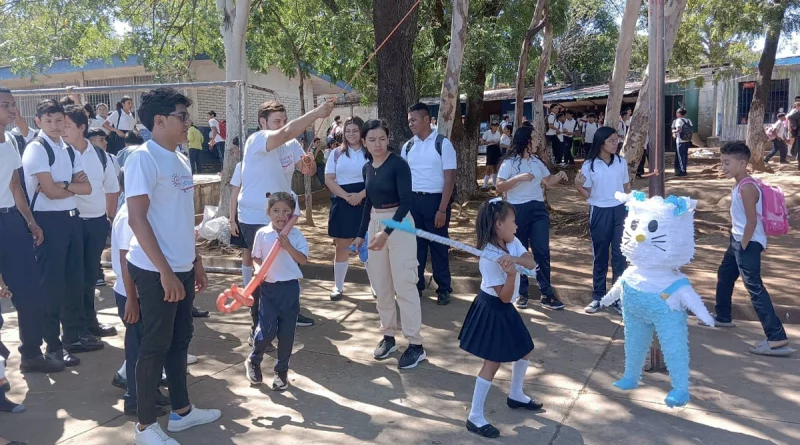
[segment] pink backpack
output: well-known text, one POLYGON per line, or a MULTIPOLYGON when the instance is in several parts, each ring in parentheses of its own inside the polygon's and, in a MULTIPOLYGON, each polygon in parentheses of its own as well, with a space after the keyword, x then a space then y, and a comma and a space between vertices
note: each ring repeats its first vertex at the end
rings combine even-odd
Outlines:
POLYGON ((748 177, 741 182, 739 186, 749 183, 756 185, 759 189, 761 193, 762 209, 762 214, 760 218, 763 223, 766 235, 771 236, 783 235, 789 233, 789 226, 788 213, 783 192, 780 187, 770 185, 756 178, 748 177))

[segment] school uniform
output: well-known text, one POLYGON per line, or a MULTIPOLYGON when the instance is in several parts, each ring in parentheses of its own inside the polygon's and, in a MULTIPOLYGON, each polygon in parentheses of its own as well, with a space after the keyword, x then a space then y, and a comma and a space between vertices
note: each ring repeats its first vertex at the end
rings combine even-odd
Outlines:
MULTIPOLYGON (((486 166, 496 166, 499 164, 502 153, 500 146, 500 141, 502 133, 499 129, 493 133, 490 128, 489 130, 485 131, 482 137, 487 144, 486 161, 486 166)), ((436 134, 432 132, 432 136, 436 134)))
POLYGON ((587 122, 584 126, 584 138, 583 151, 582 155, 585 156, 590 152, 593 141, 595 133, 599 129, 601 125, 597 122, 593 123, 587 122))
MULTIPOLYGON (((433 132, 423 141, 414 135, 412 148, 403 148, 401 155, 407 162, 411 171, 412 193, 413 191, 411 211, 416 227, 431 233, 449 238, 449 224, 451 216, 451 202, 446 203, 444 227, 435 227, 435 218, 442 206, 441 202, 445 184, 444 171, 457 169, 456 151, 448 138, 443 139, 441 145, 441 156, 436 149, 437 132, 433 132)), ((420 293, 426 288, 425 267, 427 263, 428 251, 430 248, 433 277, 438 287, 437 294, 452 293, 448 246, 417 237, 416 245, 418 266, 417 288, 420 293)), ((484 136, 484 140, 488 134, 499 142, 499 132, 492 134, 488 130, 484 136)))
POLYGON ((573 134, 573 137, 566 134, 563 135, 563 144, 562 148, 563 160, 565 163, 572 164, 575 162, 572 153, 572 148, 574 139, 574 135, 578 129, 577 121, 573 119, 571 120, 565 120, 562 124, 562 128, 565 133, 569 133, 573 134))
POLYGON ((581 171, 586 179, 584 188, 592 188, 588 200, 590 208, 590 216, 589 220, 593 251, 593 299, 598 301, 606 295, 606 285, 609 260, 609 248, 611 252, 612 279, 614 283, 627 267, 627 262, 621 251, 621 243, 625 220, 627 213, 624 204, 617 200, 614 196, 616 192, 624 192, 624 184, 630 183, 630 177, 625 159, 614 154, 611 164, 606 164, 603 160, 596 158, 583 164, 581 171))
POLYGON ((185 156, 167 149, 150 140, 131 153, 125 166, 125 191, 128 199, 140 196, 148 196, 150 203, 147 216, 158 244, 168 264, 184 288, 185 298, 178 302, 166 302, 158 271, 135 236, 131 240, 127 257, 129 271, 136 287, 141 310, 142 326, 142 337, 136 370, 139 423, 152 425, 156 420, 157 385, 161 378, 162 368, 166 370, 172 407, 184 407, 190 405, 186 383, 187 353, 193 330, 192 308, 195 295, 194 261, 195 257, 193 182, 189 161, 185 156))
POLYGON ((773 124, 776 138, 771 141, 773 146, 772 150, 768 153, 764 160, 767 164, 771 158, 777 154, 779 154, 779 159, 780 163, 788 163, 787 156, 787 146, 786 142, 789 138, 789 133, 786 121, 779 120, 773 124))
POLYGON ((674 163, 674 171, 676 176, 684 176, 687 174, 688 164, 688 152, 691 142, 690 138, 686 140, 681 138, 680 131, 684 124, 685 123, 692 124, 691 120, 685 117, 674 119, 672 126, 672 129, 678 131, 675 138, 676 142, 676 151, 674 163))
MULTIPOLYGON (((285 249, 281 249, 268 271, 264 281, 259 287, 259 311, 258 324, 254 334, 252 351, 250 355, 250 362, 260 364, 266 351, 276 336, 278 340, 277 361, 274 368, 275 373, 288 371, 295 334, 297 317, 300 309, 300 286, 299 281, 303 276, 298 264, 285 249)), ((260 229, 255 236, 252 254, 253 258, 265 259, 273 245, 277 242, 279 233, 271 223, 260 229)), ((292 246, 307 257, 309 253, 309 246, 301 231, 294 226, 287 236, 292 246)))
MULTIPOLYGON (((241 188, 241 177, 242 163, 238 162, 235 167, 230 181, 230 185, 234 187, 241 188)), ((235 247, 244 248, 248 248, 241 233, 241 226, 239 235, 235 236, 232 235, 230 239, 230 245, 235 247)), ((237 211, 237 215, 234 215, 234 220, 239 227, 238 213, 237 211)))
POLYGON ((210 141, 210 143, 219 158, 221 164, 224 160, 225 144, 225 139, 221 136, 220 131, 220 125, 219 121, 215 118, 211 118, 208 122, 210 128, 215 129, 217 133, 213 141, 210 141))
POLYGON ((51 147, 54 155, 54 163, 50 167, 47 151, 40 140, 35 139, 29 143, 22 157, 27 193, 35 219, 43 230, 45 241, 35 249, 41 275, 41 284, 48 297, 45 339, 48 344, 48 352, 57 353, 63 348, 59 337, 60 327, 63 326, 63 343, 67 350, 80 348, 81 336, 85 336, 85 326, 83 302, 84 257, 83 230, 75 196, 52 200, 43 193, 35 192, 40 183, 35 175, 39 173, 49 173, 55 183, 72 182, 73 175, 84 171, 81 157, 76 153, 72 162, 69 153, 70 147, 59 138, 55 142, 43 132, 38 135, 51 147))
POLYGON ((558 120, 556 114, 550 113, 547 118, 547 130, 545 135, 546 139, 551 145, 554 159, 557 164, 561 158, 561 143, 558 137, 558 120), (556 127, 556 129, 550 128, 551 125, 556 127))
POLYGON ((512 140, 510 136, 504 134, 501 136, 500 143, 502 156, 505 156, 507 152, 511 145, 512 140))
MULTIPOLYGON (((480 292, 475 298, 465 318, 459 336, 460 348, 482 359, 500 363, 520 360, 533 351, 534 345, 530 334, 524 322, 513 304, 514 300, 506 304, 498 297, 494 287, 505 285, 507 274, 497 262, 481 257, 479 264, 481 279, 480 292)), ((487 245, 484 250, 499 257, 503 255, 518 257, 527 252, 520 239, 516 239, 505 246, 508 252, 491 244, 487 245)), ((519 295, 520 275, 516 273, 514 295, 519 295)))
POLYGON ((624 143, 624 140, 627 134, 629 127, 629 123, 620 118, 617 126, 617 130, 619 139, 618 144, 618 150, 621 150, 624 143))
POLYGON ((761 217, 763 216, 763 205, 761 193, 757 186, 750 181, 750 187, 755 187, 759 193, 756 209, 757 213, 756 228, 751 239, 745 249, 741 243, 747 221, 741 193, 742 183, 738 184, 732 188, 730 214, 732 223, 730 241, 718 270, 718 279, 716 289, 716 319, 721 322, 731 322, 732 295, 736 281, 741 277, 768 341, 782 341, 788 339, 779 317, 776 314, 769 295, 762 281, 761 274, 761 254, 767 247, 767 237, 761 217))
MULTIPOLYGON (((360 193, 365 189, 363 174, 363 166, 367 162, 365 155, 366 148, 353 149, 349 147, 345 151, 338 147, 328 159, 325 168, 325 174, 332 174, 336 177, 335 182, 347 193, 355 194, 360 193)), ((363 213, 364 202, 356 206, 352 206, 344 199, 332 194, 328 225, 328 235, 333 238, 352 239, 357 237, 358 230, 363 213)))
MULTIPOLYGON (((521 173, 531 173, 534 177, 533 181, 519 183, 506 192, 506 200, 515 207, 517 227, 516 236, 526 250, 531 249, 538 267, 536 278, 543 296, 553 297, 554 293, 551 284, 550 252, 549 247, 550 217, 544 201, 543 179, 549 177, 550 173, 545 164, 537 157, 533 156, 527 159, 516 157, 506 159, 500 167, 498 178, 508 180, 521 173)), ((528 297, 528 276, 520 276, 520 296, 528 297)))
MULTIPOLYGON (((48 294, 42 289, 40 273, 34 250, 34 243, 26 222, 17 208, 10 186, 12 175, 17 175, 22 163, 18 150, 12 141, 13 134, 5 132, 5 142, 0 144, 0 195, 0 272, 12 295, 12 301, 18 313, 18 322, 20 342, 19 350, 23 364, 28 360, 42 357, 41 347, 44 335, 48 294)), ((53 345, 54 349, 58 349, 59 345, 53 345)))
MULTIPOLYGON (((121 131, 126 135, 136 127, 136 120, 133 114, 126 113, 121 108, 109 114, 105 121, 109 123, 112 127, 121 131)), ((109 153, 116 154, 120 151, 125 148, 124 138, 121 138, 115 134, 109 132, 108 141, 108 149, 109 153)))

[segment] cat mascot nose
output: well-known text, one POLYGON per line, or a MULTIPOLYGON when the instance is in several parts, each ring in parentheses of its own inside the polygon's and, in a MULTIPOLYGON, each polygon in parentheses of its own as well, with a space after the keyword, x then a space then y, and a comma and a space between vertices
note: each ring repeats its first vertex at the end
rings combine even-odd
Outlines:
POLYGON ((639 243, 641 243, 645 241, 646 240, 646 236, 643 234, 638 234, 637 236, 636 234, 635 240, 639 243))

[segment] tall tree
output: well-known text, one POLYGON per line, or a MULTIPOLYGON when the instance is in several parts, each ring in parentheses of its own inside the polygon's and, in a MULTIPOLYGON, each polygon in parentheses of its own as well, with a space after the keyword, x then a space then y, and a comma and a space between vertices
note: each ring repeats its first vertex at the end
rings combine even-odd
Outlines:
MULTIPOLYGON (((525 91, 525 77, 527 73, 530 51, 534 37, 544 28, 548 21, 548 17, 546 11, 546 6, 549 0, 537 0, 535 10, 529 26, 522 40, 517 72, 515 87, 516 91, 515 98, 516 107, 515 108, 514 127, 517 128, 522 124, 523 118, 525 91)), ((542 86, 544 81, 544 74, 546 74, 546 67, 549 67, 549 52, 545 62, 545 73, 537 72, 537 79, 542 86)), ((552 51, 552 41, 550 47, 543 45, 544 52, 552 51)), ((540 90, 539 95, 544 91, 540 90)), ((535 115, 536 109, 533 110, 535 115)), ((540 68, 542 64, 540 60, 540 68)))
POLYGON ((545 160, 549 168, 553 168, 553 158, 545 138, 546 131, 544 119, 536 115, 543 111, 544 82, 550 63, 550 58, 553 48, 553 26, 549 16, 548 6, 543 9, 543 20, 545 21, 544 36, 542 46, 542 53, 540 56, 536 77, 534 83, 533 124, 534 128, 533 136, 535 146, 546 148, 547 152, 545 160))
POLYGON ((469 0, 453 0, 453 8, 450 45, 444 80, 442 86, 440 105, 437 123, 439 133, 449 137, 455 119, 460 119, 461 115, 460 110, 459 85, 467 36, 469 0))
POLYGON ((609 84, 609 93, 606 108, 604 125, 616 128, 619 120, 625 85, 630 67, 634 39, 637 30, 636 27, 642 4, 642 0, 627 0, 618 38, 614 68, 611 80, 609 84))

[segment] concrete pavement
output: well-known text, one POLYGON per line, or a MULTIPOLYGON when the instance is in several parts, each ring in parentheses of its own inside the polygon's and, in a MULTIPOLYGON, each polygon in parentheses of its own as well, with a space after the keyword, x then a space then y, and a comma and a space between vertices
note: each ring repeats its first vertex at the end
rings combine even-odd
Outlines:
MULTIPOLYGON (((374 303, 366 286, 354 286, 342 302, 328 300, 330 282, 307 279, 303 285, 303 312, 318 321, 312 328, 298 328, 288 392, 275 393, 266 385, 252 388, 244 377, 243 362, 249 350, 246 339, 249 317, 243 310, 227 316, 214 311, 214 298, 231 276, 214 275, 210 280, 218 284, 198 298, 197 305, 212 311, 212 318, 195 320, 195 337, 189 352, 200 356, 200 362, 190 367, 190 394, 194 404, 222 409, 221 421, 172 435, 183 444, 341 444, 478 444, 486 441, 463 429, 480 361, 458 348, 457 335, 473 295, 455 295, 451 306, 439 307, 431 296, 423 299, 423 333, 429 359, 416 369, 399 371, 396 367, 400 352, 379 363, 370 356, 381 337, 374 303)), ((800 444, 800 352, 788 359, 758 357, 747 354, 747 346, 764 336, 758 323, 742 322, 733 330, 698 328, 691 319, 693 400, 686 408, 669 410, 662 402, 669 388, 668 375, 646 373, 639 389, 623 393, 610 384, 621 375, 624 359, 621 318, 607 313, 586 316, 578 306, 557 313, 534 308, 523 311, 536 345, 526 380, 526 392, 546 403, 543 413, 512 411, 505 406, 511 367, 503 365, 486 401, 486 416, 503 434, 497 443, 566 445, 589 444, 721 444, 725 445, 800 444)), ((122 414, 122 392, 109 384, 123 359, 123 336, 111 337, 103 351, 80 355, 83 365, 59 374, 22 376, 18 370, 18 355, 15 350, 9 364, 9 378, 13 388, 8 398, 26 404, 28 410, 20 415, 0 414, 0 436, 39 445, 61 444, 132 444, 133 419, 122 414)), ((102 322, 114 323, 121 330, 110 288, 103 288, 98 302, 102 322)), ((3 341, 14 350, 17 344, 16 316, 4 300, 3 341)), ((264 361, 265 380, 270 383, 273 354, 264 361)), ((800 338, 800 326, 787 326, 791 339, 800 338)), ((403 350, 407 343, 398 336, 398 344, 403 350)))

